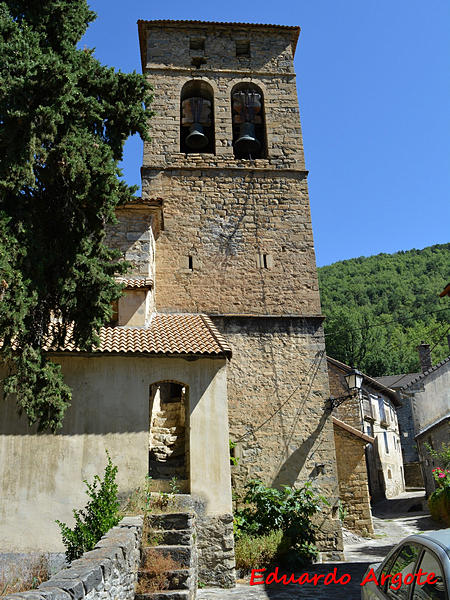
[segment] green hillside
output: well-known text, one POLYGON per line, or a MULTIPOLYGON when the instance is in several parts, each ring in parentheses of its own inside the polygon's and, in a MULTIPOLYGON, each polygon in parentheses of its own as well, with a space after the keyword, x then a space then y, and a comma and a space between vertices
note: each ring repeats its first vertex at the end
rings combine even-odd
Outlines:
POLYGON ((325 326, 327 354, 348 364, 354 364, 368 375, 375 376, 420 371, 416 347, 422 340, 432 345, 433 365, 450 354, 446 334, 450 332, 450 297, 439 298, 439 294, 450 280, 450 244, 442 244, 421 249, 352 259, 339 262, 318 269, 323 313, 326 317, 325 326))

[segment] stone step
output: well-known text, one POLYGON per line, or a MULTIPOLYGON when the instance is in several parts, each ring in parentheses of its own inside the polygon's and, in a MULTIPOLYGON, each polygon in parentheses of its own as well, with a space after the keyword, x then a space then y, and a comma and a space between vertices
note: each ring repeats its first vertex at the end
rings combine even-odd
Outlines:
MULTIPOLYGON (((172 570, 168 571, 164 574, 167 581, 167 590, 182 590, 189 589, 194 572, 192 568, 186 569, 180 569, 172 570)), ((147 578, 151 580, 155 576, 151 570, 139 570, 138 572, 139 582, 147 578)))
POLYGON ((187 568, 190 567, 193 561, 193 552, 190 546, 160 545, 156 546, 150 547, 144 547, 142 550, 142 561, 144 565, 147 554, 158 554, 170 557, 176 564, 179 569, 187 568))
POLYGON ((185 530, 193 527, 193 514, 188 512, 172 512, 174 513, 153 514, 147 515, 147 523, 152 529, 163 530, 185 530))
POLYGON ((169 530, 151 529, 147 535, 148 543, 156 545, 163 545, 190 546, 193 542, 193 532, 190 530, 169 530))
POLYGON ((193 597, 191 596, 189 590, 168 590, 162 591, 154 592, 146 594, 135 594, 135 600, 188 600, 193 597))

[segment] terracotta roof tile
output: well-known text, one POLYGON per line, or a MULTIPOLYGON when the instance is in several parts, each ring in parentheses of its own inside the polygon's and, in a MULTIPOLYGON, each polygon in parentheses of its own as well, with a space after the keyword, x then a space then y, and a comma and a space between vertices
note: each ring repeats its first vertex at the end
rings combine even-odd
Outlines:
POLYGON ((150 277, 137 278, 133 278, 117 277, 116 280, 119 283, 125 284, 125 289, 136 288, 153 288, 153 281, 150 277))
MULTIPOLYGON (((145 327, 102 327, 99 332, 100 342, 99 346, 91 348, 90 353, 118 353, 122 354, 133 353, 176 355, 202 355, 231 356, 231 349, 226 341, 207 316, 199 314, 171 314, 155 313, 149 325, 145 327)), ((46 351, 59 352, 81 352, 70 340, 70 330, 64 345, 57 347, 50 342, 45 346, 46 351)))

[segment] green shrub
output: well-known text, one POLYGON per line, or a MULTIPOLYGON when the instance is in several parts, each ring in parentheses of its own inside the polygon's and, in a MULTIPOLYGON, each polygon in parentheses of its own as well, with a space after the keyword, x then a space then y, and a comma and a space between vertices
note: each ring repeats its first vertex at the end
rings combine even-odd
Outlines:
POLYGON ((236 541, 235 548, 236 568, 244 572, 248 572, 255 568, 259 568, 275 562, 275 560, 287 553, 291 545, 291 541, 285 538, 282 530, 275 530, 268 534, 259 536, 253 536, 244 532, 236 541))
MULTIPOLYGON (((322 505, 328 505, 326 499, 313 490, 311 485, 308 481, 302 488, 295 488, 288 486, 283 486, 279 489, 268 487, 258 480, 252 480, 245 486, 247 491, 243 499, 243 503, 248 506, 235 512, 234 525, 237 544, 244 534, 255 539, 267 536, 275 530, 281 531, 285 546, 288 542, 291 550, 289 557, 291 562, 300 565, 309 562, 317 556, 317 549, 315 545, 315 528, 311 520, 312 516, 321 510, 322 505)), ((259 541, 254 541, 255 547, 258 547, 259 541)))
POLYGON ((87 494, 91 499, 84 509, 78 510, 74 509, 75 525, 74 529, 70 529, 67 525, 57 520, 56 523, 60 526, 63 542, 66 548, 66 557, 69 562, 80 557, 85 552, 93 549, 102 536, 119 522, 119 503, 117 495, 118 486, 115 480, 118 468, 113 465, 108 452, 106 452, 108 461, 103 480, 96 474, 91 485, 84 479, 87 488, 87 494))
POLYGON ((433 458, 441 463, 443 470, 450 469, 450 443, 446 444, 447 443, 442 442, 440 451, 435 450, 427 443, 424 444, 429 453, 433 458))

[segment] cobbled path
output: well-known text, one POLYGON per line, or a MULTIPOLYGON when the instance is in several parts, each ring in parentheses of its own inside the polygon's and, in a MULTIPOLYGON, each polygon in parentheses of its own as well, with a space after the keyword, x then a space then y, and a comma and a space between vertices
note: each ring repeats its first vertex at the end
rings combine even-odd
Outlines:
MULTIPOLYGON (((198 590, 197 600, 289 600, 298 598, 304 600, 359 600, 361 591, 360 584, 369 565, 381 561, 392 547, 407 535, 436 529, 438 525, 429 518, 428 513, 420 510, 408 512, 410 508, 422 504, 424 496, 423 492, 407 492, 394 499, 384 501, 374 507, 374 521, 375 537, 371 539, 361 539, 357 543, 353 542, 345 545, 344 549, 345 561, 338 563, 324 563, 311 566, 307 571, 310 576, 330 573, 336 567, 338 577, 348 573, 352 579, 345 585, 331 583, 325 587, 322 577, 319 584, 306 583, 302 585, 292 583, 288 585, 276 584, 250 586, 248 581, 241 581, 232 589, 205 588, 198 590)), ((296 573, 296 579, 302 574, 296 573)))

